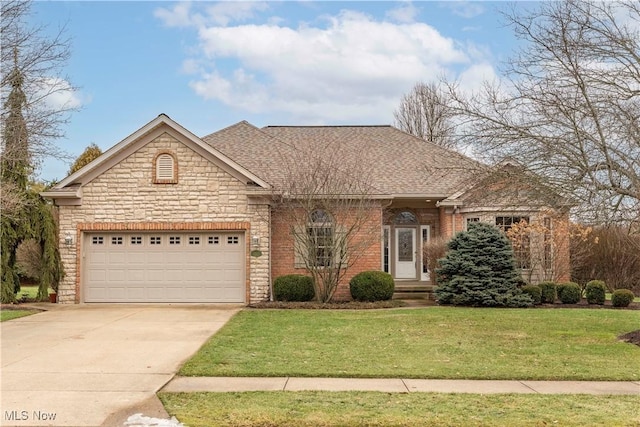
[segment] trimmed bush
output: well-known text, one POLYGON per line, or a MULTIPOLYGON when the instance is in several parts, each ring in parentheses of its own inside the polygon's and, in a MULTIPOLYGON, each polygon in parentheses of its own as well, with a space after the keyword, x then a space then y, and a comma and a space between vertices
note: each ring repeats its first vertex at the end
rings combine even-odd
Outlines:
POLYGON ((588 304, 594 304, 603 305, 605 301, 606 287, 604 281, 594 280, 586 283, 585 294, 588 304))
POLYGON ((377 301, 390 300, 394 292, 394 281, 390 274, 380 271, 365 271, 354 276, 350 281, 350 290, 352 298, 357 301, 377 301))
POLYGON ((290 275, 286 275, 276 278, 273 284, 274 298, 277 301, 295 301, 300 302, 313 300, 315 296, 315 294, 312 277, 296 274, 292 274, 290 275))
POLYGON ((546 282, 542 282, 537 285, 541 291, 541 303, 546 303, 551 304, 555 303, 557 296, 556 283, 548 281, 546 282))
POLYGON ((443 305, 499 307, 530 307, 533 303, 532 298, 517 287, 520 276, 516 269, 513 248, 509 240, 497 227, 486 223, 477 222, 469 224, 467 231, 458 233, 448 244, 449 249, 444 258, 439 260, 440 268, 436 269, 438 285, 434 292, 438 303, 443 305))
POLYGON ((523 292, 530 295, 532 299, 534 304, 537 305, 541 304, 541 294, 542 292, 540 287, 535 285, 526 285, 521 288, 523 292))
POLYGON ((618 289, 613 292, 611 301, 614 307, 627 307, 633 301, 635 297, 633 291, 626 289, 618 289))
POLYGON ((568 282, 563 282, 565 283, 557 283, 556 286, 556 295, 557 299, 560 299, 560 295, 563 291, 564 288, 568 282))
POLYGON ((558 297, 563 304, 576 304, 580 302, 581 298, 581 290, 580 286, 576 283, 570 282, 566 282, 568 283, 563 283, 558 286, 558 297))

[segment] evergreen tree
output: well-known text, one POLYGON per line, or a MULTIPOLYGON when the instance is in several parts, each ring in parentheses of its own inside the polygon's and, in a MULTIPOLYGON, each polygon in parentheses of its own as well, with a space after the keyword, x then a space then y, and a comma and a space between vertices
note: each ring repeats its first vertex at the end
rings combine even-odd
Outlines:
MULTIPOLYGON (((5 104, 5 108, 9 113, 2 127, 2 158, 0 180, 4 192, 9 192, 17 199, 26 200, 27 186, 29 171, 29 159, 27 139, 27 128, 22 114, 22 110, 26 102, 26 98, 22 89, 23 77, 17 65, 17 51, 14 51, 15 66, 9 78, 11 90, 5 104)), ((17 248, 28 232, 27 224, 16 216, 3 215, 0 221, 1 257, 1 281, 1 302, 6 303, 15 301, 15 295, 20 289, 19 277, 15 268, 17 248)), ((27 204, 19 204, 20 211, 25 211, 27 204)))
POLYGON ((471 223, 467 232, 458 233, 449 243, 449 250, 444 258, 440 260, 440 267, 436 271, 440 285, 435 289, 435 294, 440 304, 449 305, 511 307, 524 307, 532 305, 532 300, 517 287, 519 276, 516 269, 513 249, 507 237, 494 226, 484 223, 471 223))
POLYGON ((22 88, 24 80, 18 66, 17 49, 14 53, 15 63, 11 76, 11 91, 4 106, 8 113, 2 128, 2 154, 0 180, 4 193, 9 191, 20 200, 13 215, 2 215, 0 219, 1 273, 0 300, 4 303, 16 302, 16 294, 20 288, 20 282, 16 267, 16 251, 21 242, 29 238, 36 239, 42 250, 43 273, 37 298, 41 300, 46 299, 49 287, 56 290, 63 273, 62 265, 57 243, 57 229, 52 208, 37 192, 28 188, 28 179, 31 172, 31 164, 29 152, 29 136, 23 113, 27 101, 22 88))

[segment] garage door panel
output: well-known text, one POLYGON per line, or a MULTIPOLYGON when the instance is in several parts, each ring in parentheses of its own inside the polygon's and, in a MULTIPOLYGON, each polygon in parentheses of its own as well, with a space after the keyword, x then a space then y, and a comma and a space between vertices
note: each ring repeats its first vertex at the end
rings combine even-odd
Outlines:
POLYGON ((242 233, 170 233, 154 232, 150 233, 102 233, 86 234, 84 241, 86 256, 83 264, 84 278, 84 301, 89 302, 244 302, 245 296, 244 273, 244 246, 242 233))

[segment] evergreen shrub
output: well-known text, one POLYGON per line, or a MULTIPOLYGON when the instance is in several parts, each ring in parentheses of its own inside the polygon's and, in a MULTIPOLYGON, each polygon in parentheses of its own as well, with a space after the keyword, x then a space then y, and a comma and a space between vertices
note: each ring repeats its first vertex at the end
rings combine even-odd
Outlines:
POLYGON ((631 290, 627 289, 618 289, 613 292, 611 301, 614 307, 628 307, 635 297, 634 294, 631 290))
POLYGON ((576 304, 580 302, 581 298, 581 290, 580 286, 576 283, 570 282, 566 282, 568 283, 563 283, 558 286, 558 297, 563 304, 576 304))
POLYGON ((371 302, 376 301, 390 300, 393 295, 395 286, 391 275, 381 271, 364 271, 354 276, 350 281, 350 290, 352 298, 357 301, 367 301, 371 302))
POLYGON ((554 304, 557 297, 557 286, 555 282, 547 281, 538 284, 538 286, 541 290, 541 303, 554 304))
POLYGON ((312 277, 298 274, 292 274, 290 275, 284 275, 276 278, 273 284, 274 299, 277 301, 292 301, 301 302, 313 300, 315 296, 315 294, 312 277))
POLYGON ((459 233, 448 242, 449 250, 444 258, 440 260, 440 267, 436 270, 439 285, 434 291, 439 304, 448 305, 506 307, 527 307, 533 304, 532 298, 517 287, 520 277, 515 266, 515 260, 512 245, 504 234, 494 226, 482 222, 469 224, 468 231, 459 233))
POLYGON ((528 294, 532 298, 534 305, 537 305, 541 304, 541 294, 542 292, 540 287, 535 285, 526 285, 521 288, 524 293, 528 294))
POLYGON ((604 282, 599 280, 592 280, 586 284, 585 293, 586 299, 589 304, 595 304, 602 305, 605 303, 606 291, 606 286, 604 282))

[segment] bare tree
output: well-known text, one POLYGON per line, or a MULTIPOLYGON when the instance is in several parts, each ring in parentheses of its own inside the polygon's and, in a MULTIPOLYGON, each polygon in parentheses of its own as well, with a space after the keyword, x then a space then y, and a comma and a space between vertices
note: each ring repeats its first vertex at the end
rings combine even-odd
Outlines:
POLYGON ((361 260, 374 243, 379 243, 381 214, 379 201, 372 200, 371 196, 375 191, 367 179, 368 173, 366 165, 346 153, 338 142, 321 148, 317 146, 297 147, 282 154, 283 180, 276 193, 273 204, 274 220, 287 229, 293 239, 295 258, 295 268, 305 268, 313 278, 316 298, 320 302, 330 301, 347 275, 348 270, 361 260))
MULTIPOLYGON (((28 132, 28 147, 30 158, 30 163, 34 168, 45 156, 65 157, 64 153, 54 144, 54 140, 63 136, 62 125, 68 122, 70 113, 78 107, 71 97, 75 89, 63 73, 63 69, 70 55, 70 41, 65 35, 64 27, 60 29, 51 37, 45 33, 46 28, 42 26, 31 26, 26 22, 31 12, 31 2, 22 0, 3 0, 0 7, 1 24, 0 29, 0 103, 2 107, 1 115, 3 127, 11 111, 7 107, 7 100, 12 88, 12 75, 16 69, 23 78, 22 87, 25 97, 23 114, 28 132)), ((3 147, 3 157, 13 155, 3 147)))
POLYGON ((398 109, 394 111, 395 126, 404 131, 425 140, 447 148, 456 148, 454 110, 450 105, 447 92, 438 83, 420 83, 416 84, 409 93, 403 96, 398 109))
POLYGON ((640 295, 640 252, 636 249, 640 247, 640 234, 630 234, 626 227, 609 226, 607 227, 597 227, 591 230, 590 238, 585 240, 577 236, 572 236, 571 248, 572 268, 572 280, 584 284, 591 280, 603 280, 611 292, 616 289, 623 288, 631 289, 636 295, 640 295))
POLYGON ((523 41, 522 47, 506 65, 505 79, 501 85, 486 83, 483 90, 465 98, 452 84, 449 91, 454 109, 464 116, 470 131, 467 136, 468 142, 475 145, 477 153, 485 153, 493 160, 508 157, 517 159, 532 171, 546 178, 553 190, 574 200, 581 207, 576 212, 583 220, 594 222, 622 222, 628 225, 640 221, 640 5, 636 2, 599 2, 584 0, 569 0, 561 2, 542 2, 532 11, 524 12, 514 9, 503 14, 519 39, 523 41))
POLYGON ((53 138, 61 136, 60 126, 66 119, 67 108, 63 105, 51 105, 50 96, 70 88, 57 74, 68 57, 68 43, 58 36, 51 39, 43 36, 42 28, 32 28, 25 24, 31 3, 20 1, 5 1, 1 3, 0 50, 1 57, 0 72, 1 135, 2 139, 0 163, 1 167, 0 180, 2 184, 2 214, 0 218, 1 270, 0 300, 4 303, 13 302, 21 284, 16 263, 16 250, 23 241, 33 238, 40 245, 42 256, 42 265, 38 298, 44 300, 50 287, 56 289, 63 274, 58 246, 57 229, 53 209, 29 184, 29 179, 39 159, 58 152, 52 142, 53 138))

